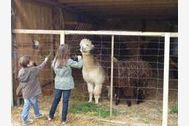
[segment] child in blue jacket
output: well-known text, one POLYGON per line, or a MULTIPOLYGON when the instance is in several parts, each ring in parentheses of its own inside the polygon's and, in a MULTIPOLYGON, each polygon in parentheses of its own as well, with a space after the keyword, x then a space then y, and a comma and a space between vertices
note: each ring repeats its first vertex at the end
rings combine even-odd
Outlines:
POLYGON ((70 58, 70 50, 67 44, 64 44, 60 45, 57 51, 57 53, 51 65, 55 73, 55 90, 53 102, 50 109, 49 114, 48 121, 52 120, 54 117, 55 112, 57 108, 57 106, 61 98, 61 97, 63 93, 63 101, 62 116, 61 120, 63 124, 66 124, 67 118, 68 108, 71 91, 74 87, 74 80, 72 74, 72 68, 81 68, 83 64, 83 62, 80 55, 79 57, 78 55, 78 61, 75 61, 70 58))

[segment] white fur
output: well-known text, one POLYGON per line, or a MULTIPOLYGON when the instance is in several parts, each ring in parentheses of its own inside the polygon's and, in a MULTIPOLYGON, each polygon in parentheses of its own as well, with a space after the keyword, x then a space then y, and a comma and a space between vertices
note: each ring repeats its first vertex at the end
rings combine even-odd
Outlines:
POLYGON ((97 104, 98 104, 101 93, 102 87, 103 82, 104 84, 105 78, 105 74, 104 70, 100 64, 96 60, 90 52, 94 47, 94 46, 90 40, 88 39, 82 39, 80 43, 80 50, 82 54, 83 58, 83 67, 82 71, 83 77, 87 84, 89 95, 89 102, 92 102, 93 94, 94 96, 96 105, 97 104))

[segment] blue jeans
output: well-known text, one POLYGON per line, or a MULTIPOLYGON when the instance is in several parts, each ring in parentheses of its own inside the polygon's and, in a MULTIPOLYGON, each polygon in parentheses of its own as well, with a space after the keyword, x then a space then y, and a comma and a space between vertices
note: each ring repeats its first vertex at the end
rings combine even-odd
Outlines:
POLYGON ((34 96, 36 97, 27 98, 29 99, 24 99, 24 104, 23 108, 22 115, 21 114, 22 120, 23 122, 27 122, 29 118, 29 114, 30 106, 32 106, 34 110, 34 113, 36 117, 41 115, 41 113, 39 111, 38 100, 38 96, 34 96))
POLYGON ((65 90, 55 89, 55 93, 53 102, 50 110, 49 115, 50 118, 54 118, 54 115, 57 108, 58 103, 59 104, 62 94, 63 94, 63 98, 62 103, 63 101, 62 112, 62 121, 66 121, 67 117, 68 109, 69 99, 71 92, 71 90, 65 90))

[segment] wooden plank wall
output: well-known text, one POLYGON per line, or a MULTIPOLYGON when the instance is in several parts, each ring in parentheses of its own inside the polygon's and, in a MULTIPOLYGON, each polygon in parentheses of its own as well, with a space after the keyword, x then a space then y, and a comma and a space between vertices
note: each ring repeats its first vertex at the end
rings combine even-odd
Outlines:
POLYGON ((34 29, 52 29, 52 8, 49 6, 45 6, 40 3, 36 3, 29 0, 25 1, 26 0, 15 0, 16 18, 16 28, 34 29))
MULTIPOLYGON (((14 34, 13 37, 13 45, 14 45, 13 49, 15 54, 14 53, 13 64, 13 91, 15 95, 15 93, 16 88, 18 85, 18 81, 16 80, 18 72, 20 68, 18 64, 19 57, 23 56, 24 55, 28 55, 38 64, 40 64, 44 59, 51 51, 54 52, 56 47, 55 46, 59 45, 59 36, 47 35, 34 35, 14 34), (36 49, 32 49, 32 44, 33 40, 38 40, 40 43, 40 48, 36 49)), ((15 26, 13 27, 20 29, 53 29, 54 25, 53 26, 53 21, 52 14, 53 16, 52 6, 44 5, 40 3, 37 3, 31 0, 15 0, 14 2, 14 6, 15 26)), ((54 85, 53 84, 53 72, 50 68, 50 62, 51 64, 50 60, 44 70, 40 73, 39 78, 42 87, 53 90, 54 85), (49 85, 45 85, 49 83, 49 85)), ((17 98, 16 96, 14 95, 14 102, 16 102, 17 98)), ((46 94, 46 92, 43 93, 46 94)))
MULTIPOLYGON (((33 0, 14 0, 14 5, 13 9, 15 14, 14 17, 14 28, 21 29, 44 29, 51 30, 49 29, 58 30, 64 29, 77 30, 91 30, 93 26, 92 25, 91 23, 85 23, 89 21, 87 20, 89 19, 83 19, 86 21, 80 21, 79 19, 81 15, 67 11, 66 11, 59 7, 48 4, 44 4, 41 2, 36 2, 33 0)), ((60 41, 58 35, 36 35, 28 34, 30 35, 19 34, 15 34, 17 35, 13 35, 14 54, 13 67, 13 79, 14 83, 13 86, 14 90, 13 91, 15 95, 15 90, 18 85, 18 81, 16 81, 16 76, 17 78, 18 71, 20 68, 18 64, 19 57, 23 56, 24 55, 29 55, 37 64, 41 63, 45 56, 49 54, 49 52, 53 52, 54 55, 56 50, 58 46, 60 41), (34 49, 32 48, 32 44, 33 40, 38 40, 40 43, 40 48, 38 49, 34 49)), ((40 77, 41 85, 43 85, 53 80, 53 76, 54 76, 52 71, 50 68, 50 61, 49 63, 42 73, 41 72, 40 77)), ((69 36, 66 42, 67 43, 71 46, 71 50, 79 50, 79 44, 80 40, 85 36, 69 36)), ((53 89, 53 85, 52 83, 50 89, 53 89)), ((78 51, 76 52, 72 51, 74 54, 79 52, 78 51)))

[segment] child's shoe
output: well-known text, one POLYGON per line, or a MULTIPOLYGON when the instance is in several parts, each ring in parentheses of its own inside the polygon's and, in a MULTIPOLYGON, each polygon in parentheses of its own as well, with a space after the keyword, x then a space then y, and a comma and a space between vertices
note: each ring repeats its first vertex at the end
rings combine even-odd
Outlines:
POLYGON ((33 120, 30 119, 25 122, 23 122, 23 126, 26 126, 33 123, 33 120))
POLYGON ((40 115, 34 117, 37 119, 44 117, 44 114, 40 114, 40 115))
POLYGON ((66 123, 66 121, 62 121, 62 124, 65 125, 66 123))
POLYGON ((48 116, 48 120, 51 121, 52 119, 52 118, 48 116))

